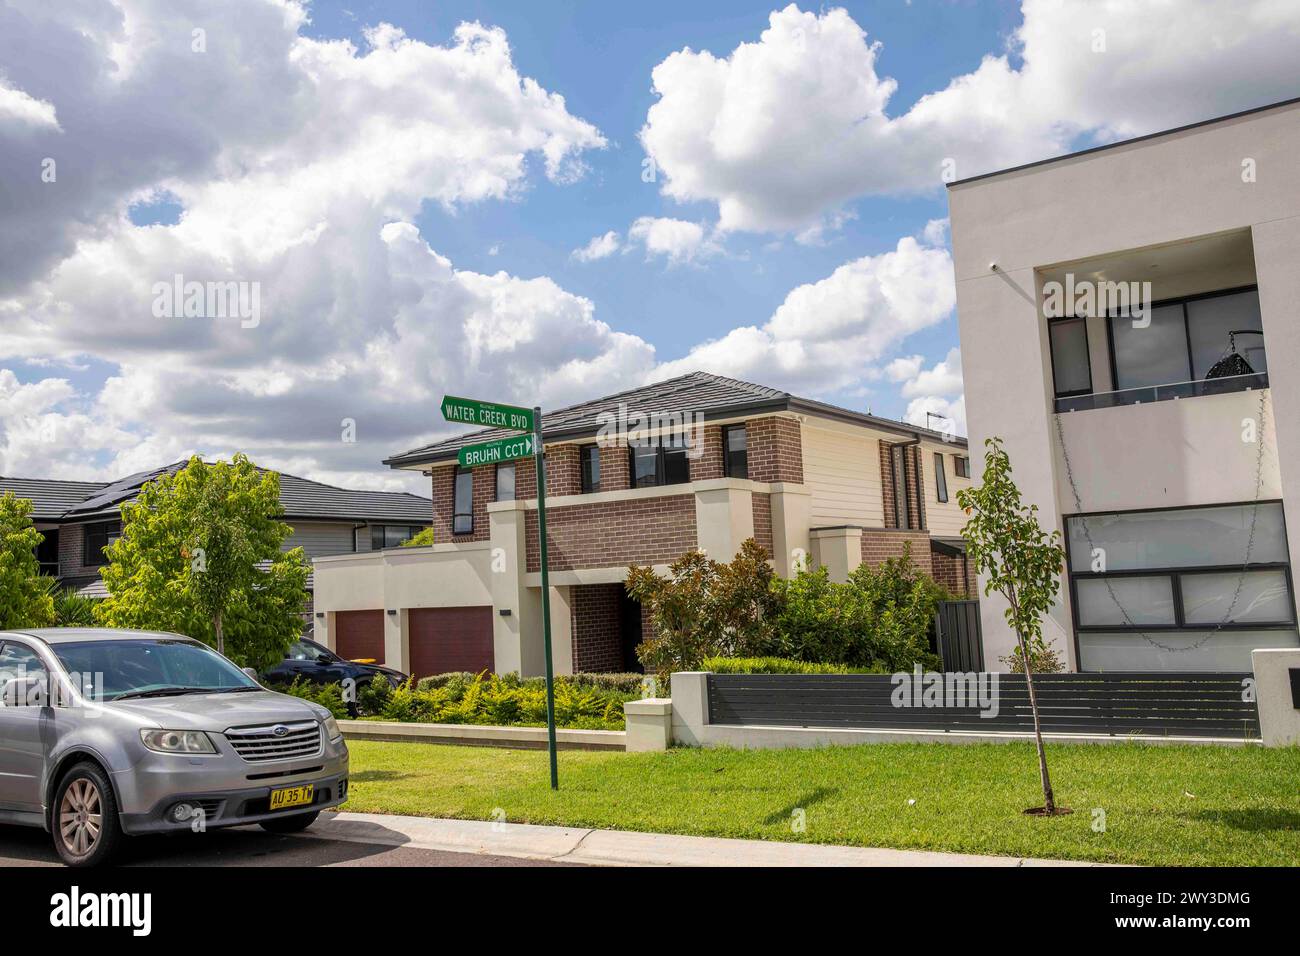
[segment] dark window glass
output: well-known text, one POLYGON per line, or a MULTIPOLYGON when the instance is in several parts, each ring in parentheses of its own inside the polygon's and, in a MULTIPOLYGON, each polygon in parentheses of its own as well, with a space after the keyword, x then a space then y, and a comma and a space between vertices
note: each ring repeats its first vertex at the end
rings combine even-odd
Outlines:
POLYGON ((661 484, 668 485, 690 482, 688 452, 690 439, 684 434, 662 435, 660 442, 662 464, 661 471, 662 475, 661 484))
POLYGON ((371 537, 371 550, 381 550, 384 546, 384 527, 380 525, 375 525, 370 527, 371 537))
POLYGON ((1230 341, 1234 342, 1237 353, 1244 358, 1255 374, 1268 372, 1263 334, 1249 334, 1251 330, 1258 332, 1262 330, 1258 291, 1252 290, 1240 293, 1210 297, 1187 302, 1188 331, 1190 335, 1194 376, 1198 380, 1204 379, 1211 368, 1229 353, 1230 341), (1248 332, 1237 336, 1230 340, 1230 332, 1248 332))
POLYGON ((407 526, 385 526, 384 531, 384 547, 391 548, 399 547, 407 541, 413 536, 417 529, 407 526))
POLYGON ((495 501, 511 501, 515 499, 515 479, 516 475, 515 463, 500 463, 496 467, 496 478, 495 501))
POLYGON ((473 531, 473 515, 472 511, 473 493, 473 470, 457 468, 454 477, 453 534, 467 534, 473 531))
POLYGON ((1155 307, 1150 310, 1150 325, 1134 329, 1132 317, 1120 316, 1110 318, 1115 352, 1116 388, 1120 390, 1185 382, 1192 379, 1189 363, 1187 334, 1182 303, 1155 307))
POLYGON ((84 526, 84 567, 99 567, 108 563, 108 559, 103 550, 120 537, 120 523, 116 521, 92 523, 84 526))
POLYGON ((970 478, 970 471, 969 458, 965 456, 954 456, 954 472, 957 477, 970 478))
POLYGON ((948 501, 948 494, 944 462, 944 454, 937 452, 934 454, 935 468, 936 495, 939 502, 943 503, 948 501))
POLYGON ((643 443, 630 447, 631 473, 631 483, 633 488, 652 487, 658 484, 658 468, 659 450, 657 444, 649 444, 643 443))
POLYGON ((1091 392, 1092 388, 1088 349, 1086 319, 1079 318, 1049 322, 1050 345, 1056 396, 1065 396, 1091 392))
POLYGON ((583 445, 580 451, 581 491, 585 494, 600 492, 601 476, 600 449, 598 445, 583 445))
POLYGON ((41 574, 58 575, 58 539, 59 533, 58 529, 40 529, 43 539, 36 549, 36 556, 39 563, 41 574))
POLYGON ((747 460, 747 433, 744 425, 725 426, 723 433, 724 471, 727 477, 746 479, 748 475, 747 460))
POLYGON ((909 512, 907 506, 907 496, 906 473, 904 462, 904 449, 897 447, 891 449, 894 492, 895 528, 909 528, 909 512))

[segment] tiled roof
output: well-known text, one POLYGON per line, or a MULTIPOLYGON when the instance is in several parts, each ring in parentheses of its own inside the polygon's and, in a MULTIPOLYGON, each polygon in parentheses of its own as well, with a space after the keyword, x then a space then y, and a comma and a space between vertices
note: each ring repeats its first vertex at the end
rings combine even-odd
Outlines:
MULTIPOLYGON (((601 414, 618 414, 619 404, 627 405, 630 414, 682 412, 703 414, 706 420, 727 418, 741 413, 756 414, 789 411, 842 419, 909 437, 923 436, 941 440, 943 436, 938 432, 794 396, 784 391, 699 371, 545 413, 542 418, 543 439, 549 441, 594 436, 603 424, 601 414)), ((480 429, 417 448, 386 459, 384 463, 396 468, 416 466, 453 459, 462 446, 515 434, 502 429, 480 429)), ((957 444, 965 446, 965 439, 958 439, 957 444)))
MULTIPOLYGON (((428 524, 431 519, 432 504, 430 499, 404 492, 387 492, 345 489, 286 474, 280 474, 280 500, 286 518, 428 524)), ((44 520, 78 520, 117 515, 122 504, 135 498, 145 482, 183 468, 187 462, 177 462, 165 467, 129 476, 111 483, 0 478, 0 494, 7 490, 35 502, 35 517, 44 520)))
POLYGON ((16 497, 30 499, 33 503, 33 518, 38 521, 58 518, 71 508, 105 486, 102 482, 9 478, 0 477, 0 495, 12 490, 16 497))

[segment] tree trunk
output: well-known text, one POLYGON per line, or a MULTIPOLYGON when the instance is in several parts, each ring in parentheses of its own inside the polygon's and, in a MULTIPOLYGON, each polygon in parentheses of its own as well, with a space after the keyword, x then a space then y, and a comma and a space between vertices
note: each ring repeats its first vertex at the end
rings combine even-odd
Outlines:
POLYGON ((216 644, 216 650, 220 653, 224 655, 224 640, 222 618, 222 614, 218 613, 214 617, 213 621, 216 644))
POLYGON ((1047 765, 1041 731, 1041 726, 1028 645, 1023 636, 1017 632, 1023 662, 1033 718, 1042 789, 1044 795, 1046 812, 1050 815, 1055 813, 1055 802, 1047 765))

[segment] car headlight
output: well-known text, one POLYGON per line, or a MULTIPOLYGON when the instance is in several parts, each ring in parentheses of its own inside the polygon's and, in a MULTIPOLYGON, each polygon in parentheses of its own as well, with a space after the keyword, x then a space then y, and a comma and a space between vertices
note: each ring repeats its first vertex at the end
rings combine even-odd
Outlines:
POLYGON ((217 751, 206 733, 199 731, 173 730, 161 729, 157 730, 143 729, 140 732, 141 740, 145 747, 156 752, 171 754, 213 754, 217 751))
POLYGON ((342 732, 338 725, 337 720, 331 715, 324 718, 323 722, 323 727, 327 737, 331 741, 342 738, 342 732))

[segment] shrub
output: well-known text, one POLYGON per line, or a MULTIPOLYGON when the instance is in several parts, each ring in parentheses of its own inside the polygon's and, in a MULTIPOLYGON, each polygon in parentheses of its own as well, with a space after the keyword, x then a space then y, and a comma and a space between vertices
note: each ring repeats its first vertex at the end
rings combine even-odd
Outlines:
POLYGON ((889 673, 882 667, 856 668, 841 664, 810 662, 774 657, 742 658, 717 658, 707 658, 702 665, 704 670, 722 674, 841 674, 864 673, 889 673))
MULTIPOLYGON (((1044 644, 1032 649, 1030 655, 1030 663, 1035 674, 1046 673, 1061 673, 1064 669, 1064 665, 1057 652, 1052 646, 1044 644)), ((1000 658, 1001 662, 1009 667, 1011 672, 1021 674, 1025 673, 1024 663, 1019 646, 1010 653, 1000 658)))
POLYGON ((286 687, 275 688, 286 694, 316 703, 327 708, 335 718, 345 718, 349 716, 347 704, 343 701, 342 688, 339 683, 323 684, 315 684, 296 678, 292 684, 286 687))
POLYGON ((664 682, 671 671, 698 669, 705 656, 761 654, 768 650, 772 642, 772 623, 778 597, 771 586, 774 576, 765 551, 750 537, 729 564, 720 564, 693 550, 670 565, 668 577, 661 577, 648 567, 630 566, 626 584, 627 592, 648 610, 652 632, 637 649, 638 658, 664 682))
POLYGON ((377 715, 383 712, 393 692, 392 683, 382 674, 375 674, 371 681, 361 684, 357 690, 357 705, 360 712, 365 715, 377 715))

